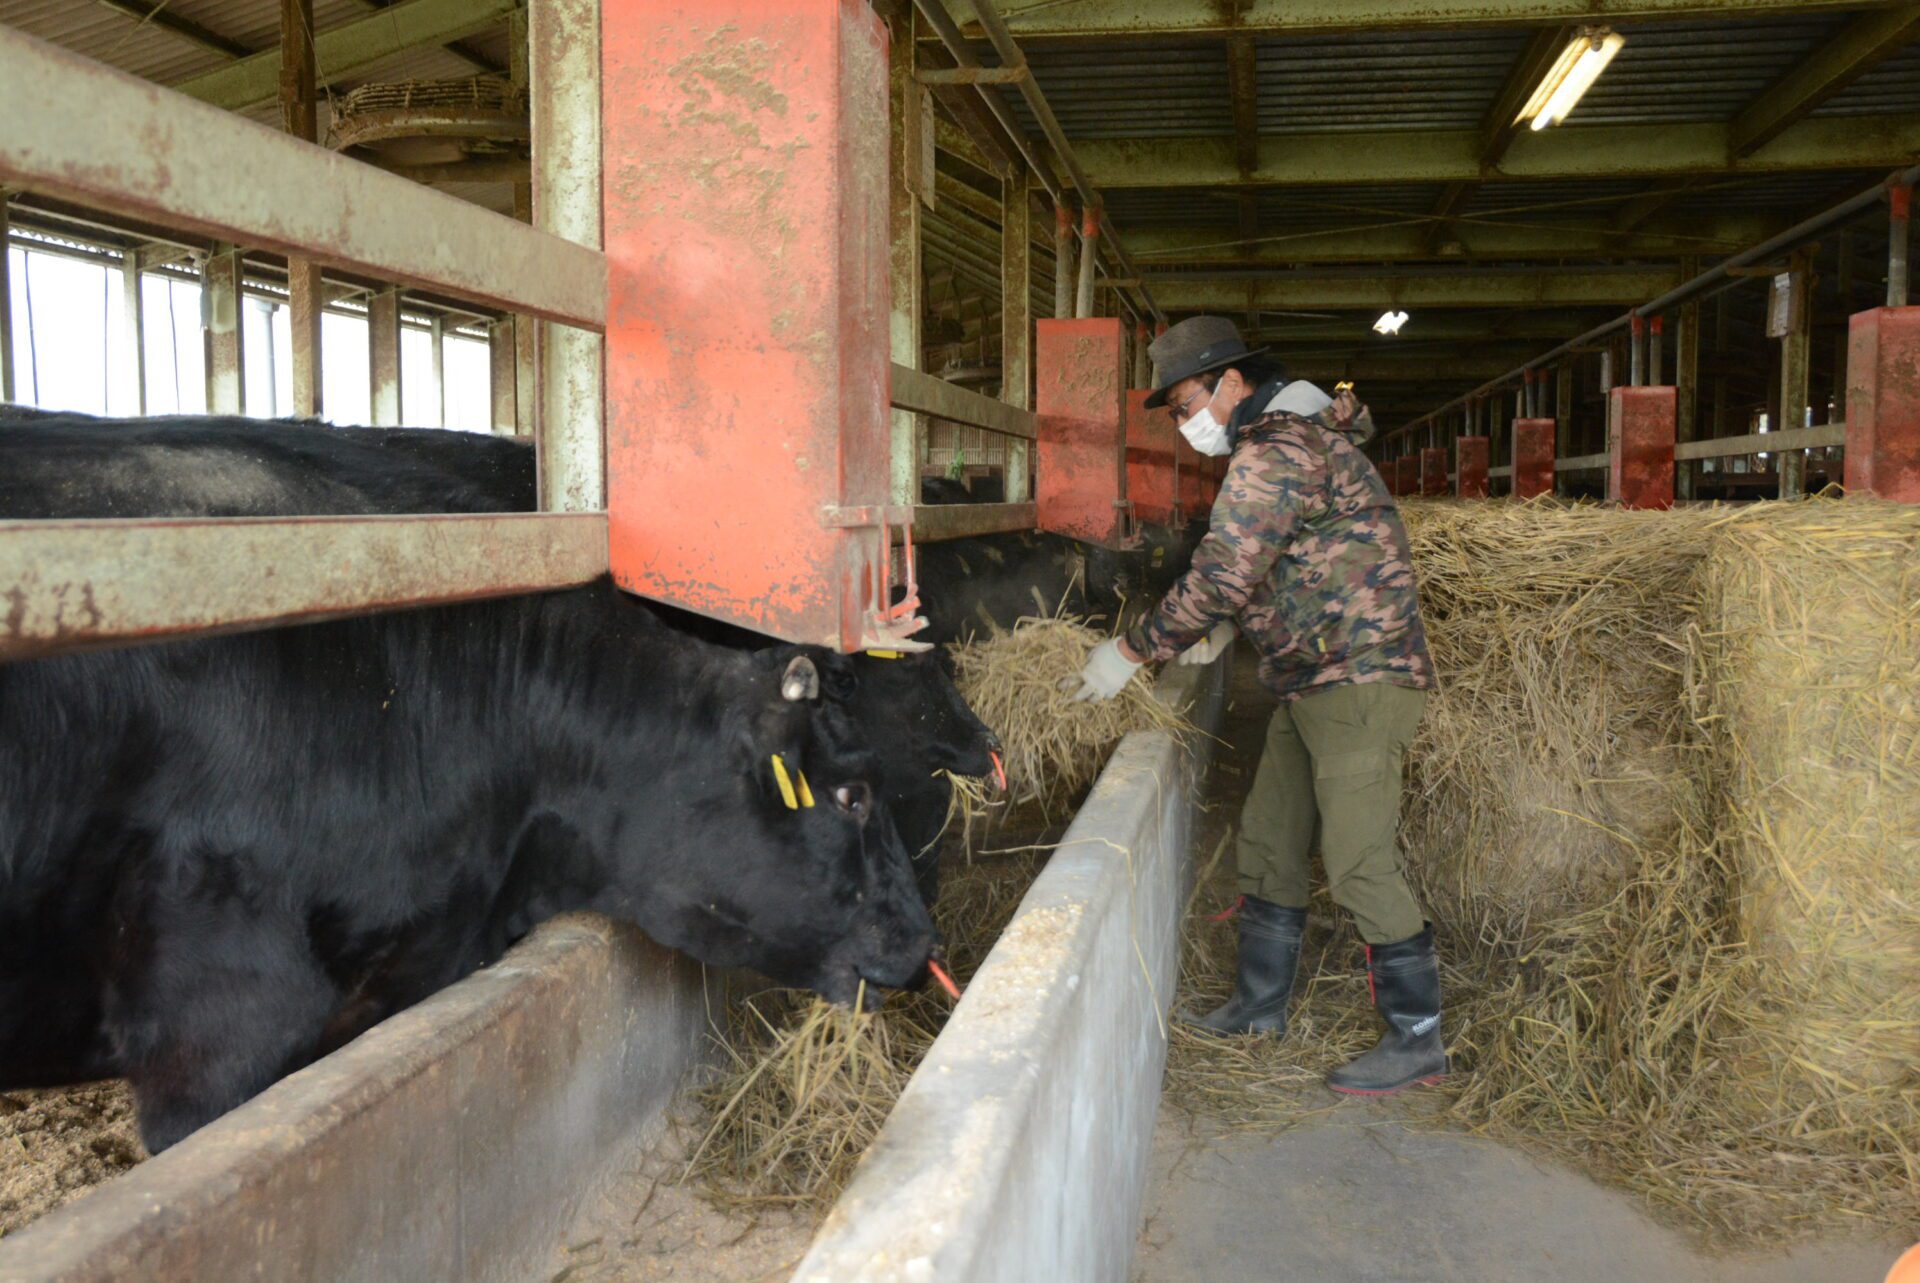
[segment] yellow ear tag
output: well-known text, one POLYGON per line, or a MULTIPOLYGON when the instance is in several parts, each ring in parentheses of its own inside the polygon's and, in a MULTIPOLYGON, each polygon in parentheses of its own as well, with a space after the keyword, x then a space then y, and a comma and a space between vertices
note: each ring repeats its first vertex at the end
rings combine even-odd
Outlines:
POLYGON ((780 755, 776 754, 770 758, 778 787, 785 805, 790 809, 797 810, 799 807, 793 782, 780 755))
POLYGON ((798 794, 802 806, 811 810, 816 804, 803 770, 796 770, 798 794))
POLYGON ((902 652, 887 650, 879 650, 875 649, 864 652, 871 658, 895 660, 903 658, 902 652))

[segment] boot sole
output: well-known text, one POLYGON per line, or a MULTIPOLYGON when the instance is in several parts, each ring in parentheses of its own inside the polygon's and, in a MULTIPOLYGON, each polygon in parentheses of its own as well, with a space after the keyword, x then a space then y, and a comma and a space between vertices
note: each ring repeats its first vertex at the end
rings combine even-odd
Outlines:
POLYGON ((1416 1086, 1436 1085, 1446 1078, 1447 1074, 1443 1072, 1423 1076, 1387 1088, 1356 1088, 1327 1084, 1331 1091, 1344 1095, 1368 1097, 1380 1097, 1389 1096, 1416 1086))

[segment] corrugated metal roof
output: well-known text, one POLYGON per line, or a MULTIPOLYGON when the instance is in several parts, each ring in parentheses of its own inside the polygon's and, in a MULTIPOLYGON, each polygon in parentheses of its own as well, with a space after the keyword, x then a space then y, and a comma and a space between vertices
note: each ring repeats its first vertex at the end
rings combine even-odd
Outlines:
POLYGON ((1685 193, 1666 207, 1668 212, 1682 214, 1775 210, 1810 213, 1845 199, 1885 177, 1880 171, 1826 171, 1805 173, 1789 173, 1756 177, 1709 179, 1685 193))
MULTIPOLYGON (((1199 137, 1232 134, 1233 119, 1224 44, 1213 42, 1077 50, 1067 49, 1034 50, 1028 60, 1038 84, 1070 140, 1130 137, 1199 137)), ((1040 136, 1038 125, 1017 88, 1005 87, 999 91, 1031 138, 1040 136)))
POLYGON ((1871 70, 1811 113, 1816 116, 1834 116, 1910 112, 1920 112, 1920 41, 1916 41, 1871 70))
POLYGON ((1568 117, 1566 128, 1607 124, 1725 122, 1783 77, 1846 22, 1844 17, 1816 19, 1648 24, 1625 24, 1615 28, 1627 39, 1623 49, 1568 117))
POLYGON ((1509 69, 1526 44, 1527 32, 1498 31, 1412 32, 1380 36, 1341 36, 1261 41, 1256 53, 1261 132, 1326 132, 1385 129, 1469 129, 1477 126, 1497 95, 1509 69))

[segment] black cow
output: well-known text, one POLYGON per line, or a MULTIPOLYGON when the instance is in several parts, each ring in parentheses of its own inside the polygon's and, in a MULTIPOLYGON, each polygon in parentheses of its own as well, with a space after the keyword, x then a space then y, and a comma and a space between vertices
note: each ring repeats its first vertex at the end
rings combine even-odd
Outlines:
MULTIPOLYGON (((534 454, 531 445, 505 438, 432 429, 335 428, 316 423, 193 416, 120 421, 62 415, 22 424, 0 422, 0 517, 29 518, 403 514, 531 511, 536 507, 534 454)), ((930 904, 937 891, 938 839, 948 811, 951 790, 939 770, 980 777, 997 772, 997 742, 960 697, 943 657, 926 652, 889 660, 857 655, 850 666, 821 662, 831 697, 844 702, 879 755, 879 787, 910 854, 923 895, 930 904)), ((736 648, 765 648, 772 639, 669 607, 653 607, 671 625, 707 641, 736 648)))
POLYGON ((845 661, 792 646, 747 653, 709 645, 664 626, 647 607, 604 582, 577 590, 0 666, 0 1087, 126 1074, 138 1100, 143 1140, 156 1152, 290 1072, 494 957, 545 916, 585 907, 636 923, 658 940, 717 966, 745 967, 848 1003, 861 985, 906 986, 919 978, 936 941, 859 730, 841 706, 820 696, 822 666, 845 661))

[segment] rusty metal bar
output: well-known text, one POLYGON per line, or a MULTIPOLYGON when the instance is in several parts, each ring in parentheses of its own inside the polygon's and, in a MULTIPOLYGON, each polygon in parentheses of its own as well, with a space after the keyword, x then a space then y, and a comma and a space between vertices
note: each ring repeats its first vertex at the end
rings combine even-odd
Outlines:
MULTIPOLYGON (((600 0, 542 0, 529 11, 534 222, 539 229, 598 252, 602 246, 600 0)), ((604 353, 601 335, 575 327, 540 321, 538 343, 540 412, 538 446, 540 508, 547 511, 597 511, 606 506, 603 388, 604 353)))
POLYGON ((1072 207, 1062 198, 1054 203, 1055 226, 1054 233, 1054 318, 1063 319, 1072 316, 1074 295, 1073 214, 1072 207))
MULTIPOLYGON (((125 368, 134 393, 132 407, 136 415, 144 417, 148 412, 145 341, 145 317, 142 284, 143 252, 131 248, 125 251, 122 262, 122 323, 121 330, 125 368)), ((0 288, 5 286, 4 278, 0 276, 0 288)))
POLYGON ((489 327, 489 357, 491 424, 494 434, 510 436, 515 435, 517 414, 515 325, 512 317, 493 321, 489 327))
MULTIPOLYGON (((923 134, 933 126, 922 106, 924 90, 916 80, 912 57, 915 14, 910 7, 897 14, 889 24, 892 47, 905 55, 890 60, 888 138, 890 149, 888 206, 889 224, 889 355, 896 368, 919 368, 924 360, 923 205, 920 193, 923 134)), ((921 467, 926 456, 927 424, 922 415, 898 407, 889 416, 889 493, 892 504, 909 506, 919 499, 921 467)))
POLYGON ((1102 221, 1101 212, 1097 205, 1086 205, 1082 211, 1081 246, 1075 302, 1075 317, 1088 318, 1094 315, 1094 287, 1102 221))
POLYGON ((422 604, 453 602, 557 588, 590 581, 607 570, 607 529, 604 514, 512 514, 434 517, 351 517, 193 521, 57 521, 0 523, 0 577, 12 606, 0 624, 0 661, 30 659, 63 651, 287 624, 422 604))
POLYGON ((368 323, 370 398, 370 418, 374 426, 399 426, 402 418, 401 293, 397 288, 378 291, 368 300, 368 323))
POLYGON ((320 148, 0 26, 0 82, 8 85, 8 127, 0 133, 0 182, 281 253, 308 254, 323 263, 505 309, 599 330, 605 317, 605 263, 601 254, 320 148))
POLYGON ((1037 416, 1031 412, 998 399, 985 396, 921 371, 895 363, 892 367, 890 403, 895 407, 1026 440, 1034 440, 1037 435, 1037 416))
POLYGON ((1031 73, 1026 67, 1003 67, 964 66, 948 69, 922 69, 916 75, 921 84, 931 86, 961 86, 1017 84, 1031 73))
POLYGON ((225 246, 209 257, 202 271, 202 310, 207 410, 214 414, 244 414, 245 408, 243 294, 242 253, 236 248, 225 246))
POLYGON ((14 368, 10 273, 10 235, 9 192, 0 187, 0 402, 12 403, 16 398, 14 368))
MULTIPOLYGON (((1001 402, 1024 412, 1032 406, 1034 313, 1032 302, 1032 179, 1025 169, 1002 179, 1001 204, 1002 241, 1001 284, 1001 402)), ((1020 503, 1030 498, 1030 444, 1023 440, 1006 442, 1004 493, 1006 500, 1020 503)))
POLYGON ((912 537, 916 543, 922 543, 974 537, 989 534, 1033 530, 1037 521, 1037 508, 1033 502, 990 504, 917 505, 913 511, 912 537))

